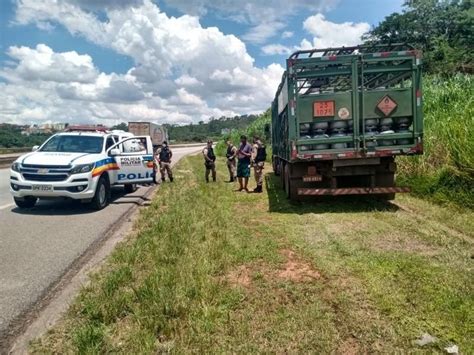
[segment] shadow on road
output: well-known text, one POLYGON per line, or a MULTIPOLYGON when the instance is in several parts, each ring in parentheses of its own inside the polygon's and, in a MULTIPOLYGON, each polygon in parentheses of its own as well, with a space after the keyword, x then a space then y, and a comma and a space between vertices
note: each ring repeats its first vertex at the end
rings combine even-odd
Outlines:
MULTIPOLYGON (((92 214, 98 212, 100 212, 93 209, 88 205, 76 200, 64 199, 54 199, 50 200, 40 199, 34 208, 28 209, 22 209, 15 207, 10 211, 14 213, 26 215, 46 215, 44 216, 55 215, 62 216, 73 215, 92 214)), ((112 189, 110 205, 120 205, 129 204, 142 205, 151 200, 143 195, 143 192, 149 187, 143 186, 138 189, 138 191, 132 194, 127 194, 122 187, 113 187, 112 189)))
POLYGON ((389 201, 380 200, 374 197, 360 196, 321 196, 316 199, 310 198, 303 201, 289 201, 286 196, 280 182, 280 177, 276 176, 272 173, 268 173, 265 178, 269 203, 269 211, 272 212, 298 214, 315 213, 319 214, 326 213, 350 213, 382 211, 383 212, 396 212, 400 208, 389 201))

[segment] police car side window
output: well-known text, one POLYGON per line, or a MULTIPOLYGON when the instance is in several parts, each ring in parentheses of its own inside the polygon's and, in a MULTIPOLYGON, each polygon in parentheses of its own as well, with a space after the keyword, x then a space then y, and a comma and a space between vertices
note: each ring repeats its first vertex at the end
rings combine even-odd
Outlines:
POLYGON ((112 137, 108 137, 106 141, 106 150, 107 150, 115 144, 115 142, 112 137))
POLYGON ((147 141, 144 139, 132 139, 126 141, 122 144, 123 146, 123 153, 128 154, 126 153, 135 154, 146 154, 147 152, 147 141))

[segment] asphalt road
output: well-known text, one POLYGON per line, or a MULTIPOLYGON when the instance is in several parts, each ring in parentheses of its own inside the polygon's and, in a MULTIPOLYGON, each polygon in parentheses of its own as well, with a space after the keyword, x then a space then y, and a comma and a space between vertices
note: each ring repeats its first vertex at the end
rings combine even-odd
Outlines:
MULTIPOLYGON (((44 296, 49 287, 59 279, 77 258, 83 254, 91 244, 100 239, 132 206, 143 201, 143 197, 150 188, 141 186, 134 194, 125 195, 122 188, 114 189, 112 203, 102 211, 94 211, 79 203, 72 201, 39 201, 36 207, 30 210, 19 210, 14 204, 9 191, 9 169, 0 169, 0 339, 6 335, 12 322, 29 309, 44 296)), ((173 148, 174 164, 183 156, 197 152, 202 148, 194 147, 173 148)))

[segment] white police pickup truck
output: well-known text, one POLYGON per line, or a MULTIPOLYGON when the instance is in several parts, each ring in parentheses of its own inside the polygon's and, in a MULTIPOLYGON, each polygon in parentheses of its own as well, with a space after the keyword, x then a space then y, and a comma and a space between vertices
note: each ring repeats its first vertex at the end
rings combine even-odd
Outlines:
POLYGON ((21 208, 32 208, 40 198, 69 198, 88 203, 95 209, 99 210, 107 206, 110 200, 111 185, 124 185, 126 192, 132 192, 136 190, 136 184, 154 182, 154 169, 153 148, 150 136, 134 136, 129 133, 122 132, 92 131, 75 131, 55 134, 39 147, 35 147, 33 152, 21 156, 12 164, 10 172, 10 190, 17 206, 21 208))

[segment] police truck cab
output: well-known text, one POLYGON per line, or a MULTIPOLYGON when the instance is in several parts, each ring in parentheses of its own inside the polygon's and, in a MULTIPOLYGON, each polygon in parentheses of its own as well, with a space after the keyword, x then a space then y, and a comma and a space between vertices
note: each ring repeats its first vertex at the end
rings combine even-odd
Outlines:
POLYGON ((127 193, 135 192, 137 183, 146 183, 153 182, 154 176, 153 148, 150 136, 138 136, 122 131, 111 131, 101 130, 73 130, 56 134, 51 137, 39 147, 34 147, 32 152, 19 157, 11 166, 10 175, 10 190, 16 204, 19 208, 32 208, 40 198, 68 198, 88 203, 95 209, 99 210, 107 206, 110 200, 111 186, 116 185, 123 185, 127 193))

